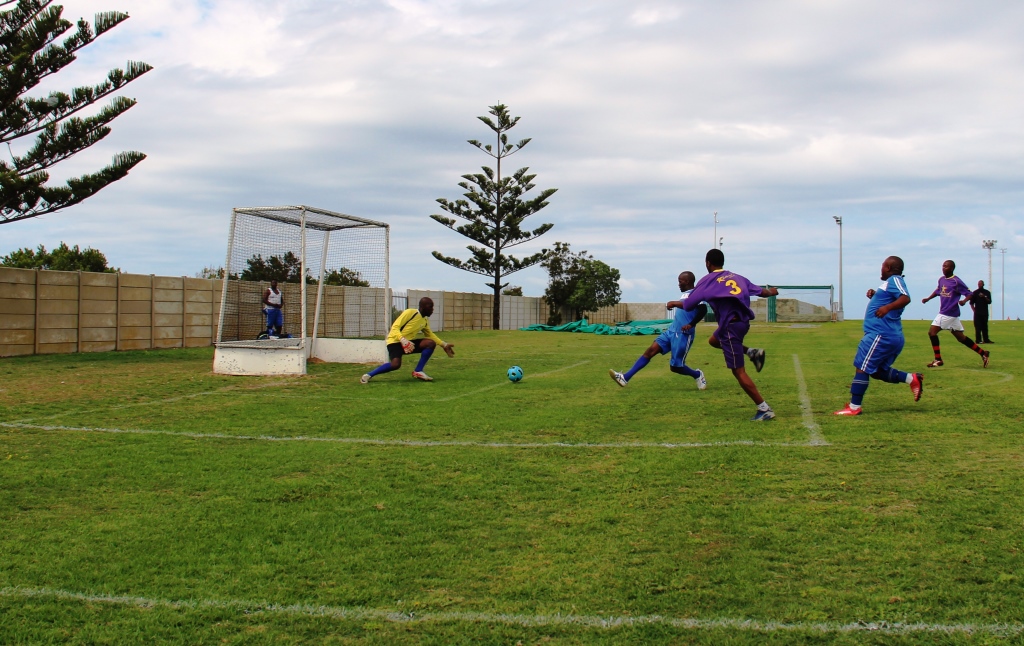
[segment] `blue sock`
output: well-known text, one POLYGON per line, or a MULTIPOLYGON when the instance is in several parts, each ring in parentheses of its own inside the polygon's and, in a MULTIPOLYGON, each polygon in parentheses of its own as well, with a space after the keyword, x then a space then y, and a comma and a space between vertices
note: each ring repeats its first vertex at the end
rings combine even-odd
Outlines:
POLYGON ((383 364, 369 373, 368 373, 371 377, 388 372, 392 371, 393 369, 390 362, 388 362, 383 364))
POLYGON ((627 382, 638 372, 649 364, 650 360, 646 356, 641 355, 637 360, 633 366, 628 372, 624 373, 624 377, 627 382))
POLYGON ((867 374, 859 372, 856 373, 851 385, 851 404, 858 406, 862 405, 863 399, 869 385, 869 379, 867 374))
POLYGON ((425 348, 422 352, 418 363, 415 370, 417 372, 422 372, 426 364, 433 352, 434 348, 425 348))
POLYGON ((675 373, 685 375, 695 379, 699 377, 700 374, 698 370, 693 369, 685 365, 679 367, 670 367, 670 370, 675 373))
POLYGON ((891 367, 881 369, 872 375, 872 377, 888 383, 892 383, 896 384, 903 383, 907 383, 908 374, 891 367))

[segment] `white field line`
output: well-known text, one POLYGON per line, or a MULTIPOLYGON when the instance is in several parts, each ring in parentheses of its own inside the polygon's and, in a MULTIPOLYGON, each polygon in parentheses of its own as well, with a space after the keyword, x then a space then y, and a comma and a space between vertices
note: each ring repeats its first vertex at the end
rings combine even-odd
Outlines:
POLYGON ((689 630, 728 630, 751 633, 797 633, 830 634, 870 633, 899 635, 916 634, 964 635, 982 634, 1003 637, 1015 637, 1024 633, 1024 624, 965 623, 943 624, 937 623, 855 622, 783 622, 725 618, 710 619, 678 618, 659 615, 621 616, 468 612, 419 612, 360 607, 331 606, 310 604, 282 604, 236 600, 193 599, 187 600, 172 600, 134 596, 91 594, 48 588, 0 587, 0 596, 15 599, 46 599, 137 608, 165 608, 175 610, 229 610, 248 615, 256 613, 319 618, 324 617, 345 621, 380 620, 398 624, 463 623, 506 625, 524 627, 577 626, 582 628, 603 630, 637 626, 658 625, 689 630))
POLYGON ((177 396, 156 400, 117 405, 82 411, 67 411, 43 417, 26 418, 18 421, 27 423, 37 420, 52 420, 72 414, 83 415, 100 412, 105 412, 130 408, 163 404, 230 392, 239 391, 238 394, 247 394, 247 391, 256 391, 267 388, 290 384, 295 380, 281 381, 269 382, 261 384, 241 386, 228 386, 214 390, 177 396))
POLYGON ((581 449, 636 448, 682 449, 733 446, 757 446, 768 447, 807 446, 807 444, 779 443, 746 440, 694 443, 646 442, 575 443, 571 442, 522 442, 444 441, 367 438, 340 438, 301 436, 287 437, 263 435, 258 436, 211 433, 199 433, 143 429, 127 429, 61 426, 0 422, 1 428, 70 432, 174 436, 201 439, 280 442, 320 442, 342 444, 360 444, 386 446, 421 447, 466 447, 524 449, 581 449))
POLYGON ((959 368, 958 369, 976 373, 1001 376, 1003 378, 998 380, 980 384, 975 384, 964 386, 958 386, 956 390, 980 388, 986 388, 997 384, 1009 382, 1013 380, 1014 376, 1009 373, 1002 372, 985 369, 959 368))
POLYGON ((826 446, 830 444, 823 438, 820 432, 820 428, 814 420, 810 398, 798 355, 793 353, 794 369, 798 385, 799 399, 803 417, 803 424, 809 431, 809 439, 808 444, 812 446, 826 446))

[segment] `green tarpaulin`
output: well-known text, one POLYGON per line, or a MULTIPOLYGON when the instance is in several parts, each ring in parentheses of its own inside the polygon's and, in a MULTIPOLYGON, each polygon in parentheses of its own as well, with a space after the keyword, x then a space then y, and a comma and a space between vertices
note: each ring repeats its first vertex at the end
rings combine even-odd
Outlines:
POLYGON ((588 333, 604 335, 656 335, 662 333, 671 323, 671 319, 657 320, 644 320, 621 322, 612 326, 601 324, 589 325, 587 319, 580 320, 555 326, 536 324, 521 328, 522 331, 542 331, 588 333))

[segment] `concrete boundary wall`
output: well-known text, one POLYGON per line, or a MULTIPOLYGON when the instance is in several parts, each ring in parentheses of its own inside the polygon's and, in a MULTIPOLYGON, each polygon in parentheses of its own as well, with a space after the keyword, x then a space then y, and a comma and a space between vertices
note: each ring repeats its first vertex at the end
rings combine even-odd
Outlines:
MULTIPOLYGON (((49 271, 0 267, 0 356, 209 346, 216 342, 222 280, 130 274, 49 271)), ((435 331, 491 329, 493 295, 433 290, 408 290, 409 302, 413 308, 421 296, 430 296, 436 303, 431 322, 435 331)), ((549 306, 539 297, 502 296, 501 330, 511 330, 548 320, 549 306)), ((667 316, 663 303, 621 303, 588 315, 589 322, 612 324, 619 321, 659 319, 667 316)), ((325 336, 334 336, 343 330, 347 335, 356 318, 347 311, 325 315, 325 320, 339 319, 319 332, 325 336)), ((252 305, 254 322, 258 325, 260 290, 256 290, 252 305)), ((344 287, 353 292, 371 291, 344 287)), ((563 321, 569 321, 568 313, 563 313, 563 321)), ((226 320, 225 331, 232 324, 226 320)))
POLYGON ((0 356, 209 346, 215 338, 215 322, 219 309, 220 281, 182 277, 161 277, 148 275, 78 272, 44 271, 0 267, 0 356))

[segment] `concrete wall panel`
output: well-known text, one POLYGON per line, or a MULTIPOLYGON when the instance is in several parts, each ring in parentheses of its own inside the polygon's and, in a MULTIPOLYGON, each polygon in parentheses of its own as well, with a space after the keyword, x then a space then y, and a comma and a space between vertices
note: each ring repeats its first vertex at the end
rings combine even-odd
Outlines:
POLYGON ((32 330, 35 326, 35 314, 12 314, 0 317, 0 329, 5 330, 32 330))
POLYGON ((114 301, 117 297, 117 291, 116 287, 102 286, 91 286, 83 284, 82 291, 82 296, 83 300, 91 300, 114 301))
POLYGON ((78 315, 78 300, 45 300, 39 302, 39 310, 40 314, 63 314, 78 315))
POLYGON ((0 330, 0 345, 21 345, 26 344, 30 345, 34 344, 35 338, 34 329, 22 330, 0 330))
POLYGON ((39 341, 41 346, 44 344, 63 344, 68 343, 72 344, 77 343, 78 337, 78 333, 77 328, 73 329, 41 329, 39 333, 39 341))
POLYGON ((35 303, 34 299, 24 299, 0 298, 0 310, 4 315, 21 314, 29 314, 34 315, 35 311, 35 303))
POLYGON ((79 352, 103 352, 114 351, 117 345, 113 342, 86 342, 84 341, 79 344, 79 352))
POLYGON ((72 328, 77 329, 78 325, 78 315, 41 315, 39 319, 39 325, 40 329, 68 329, 72 328))
MULTIPOLYGON (((82 334, 81 341, 83 345, 87 343, 103 343, 116 341, 116 328, 112 327, 104 328, 100 327, 94 328, 82 328, 82 334)), ((112 344, 110 349, 114 349, 112 344)))
POLYGON ((35 297, 35 284, 0 282, 0 299, 30 299, 34 301, 35 297))
POLYGON ((39 277, 39 281, 40 285, 50 285, 73 286, 77 287, 79 279, 79 272, 53 271, 41 271, 39 277))
POLYGON ((0 282, 26 284, 34 285, 36 281, 35 270, 5 267, 0 267, 0 282))

